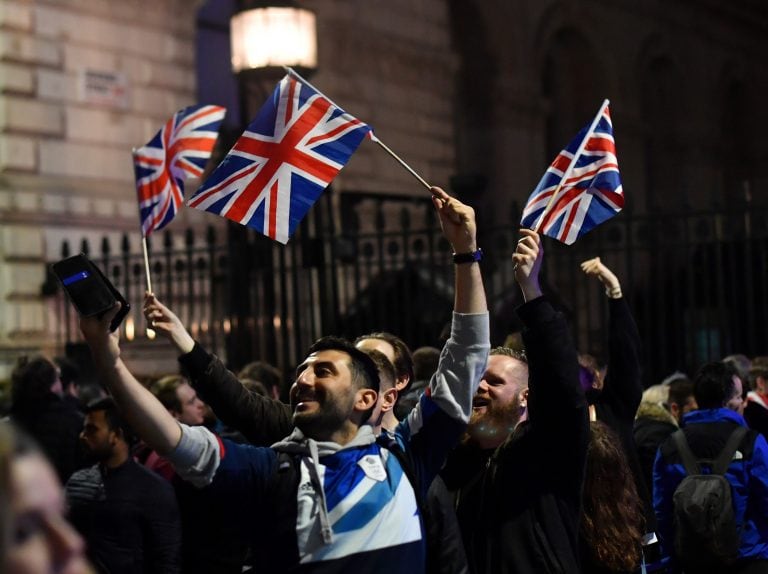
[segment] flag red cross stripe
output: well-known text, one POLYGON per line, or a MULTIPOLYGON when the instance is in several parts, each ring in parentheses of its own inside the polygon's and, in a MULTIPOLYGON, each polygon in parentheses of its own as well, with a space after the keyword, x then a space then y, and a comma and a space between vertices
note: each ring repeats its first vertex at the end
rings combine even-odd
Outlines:
POLYGON ((602 134, 594 134, 587 142, 583 151, 588 151, 592 152, 597 151, 604 152, 608 154, 615 154, 615 144, 612 137, 602 134))
MULTIPOLYGON (((577 184, 582 181, 591 179, 597 175, 600 172, 608 170, 614 170, 618 171, 618 165, 614 162, 607 162, 599 165, 599 166, 592 170, 578 174, 560 183, 560 190, 565 189, 577 184)), ((541 191, 535 199, 536 203, 540 203, 544 200, 549 198, 558 187, 558 185, 554 185, 541 191)), ((556 205, 560 204, 565 195, 557 200, 556 205)))
MULTIPOLYGON (((556 199, 554 204, 539 225, 539 229, 546 229, 549 224, 560 216, 564 207, 568 205, 575 198, 582 194, 586 190, 574 186, 570 186, 584 179, 589 180, 600 172, 609 169, 619 170, 617 164, 606 164, 596 169, 576 178, 569 179, 561 190, 566 189, 565 193, 556 199)), ((600 190, 605 194, 608 190, 600 190)), ((551 196, 551 191, 546 193, 551 196)))
MULTIPOLYGON (((300 170, 307 172, 324 181, 330 181, 338 171, 338 168, 301 150, 298 145, 307 134, 326 116, 331 105, 329 101, 319 96, 313 96, 306 102, 302 113, 294 119, 279 141, 269 141, 258 139, 256 133, 249 137, 247 131, 241 141, 233 148, 233 152, 267 158, 267 163, 257 164, 250 169, 236 173, 227 181, 217 185, 216 189, 225 188, 235 181, 259 169, 258 173, 236 200, 227 212, 227 217, 237 221, 242 221, 261 194, 283 164, 288 163, 300 170)), ((207 198, 207 194, 203 194, 194 201, 193 208, 207 198)), ((270 202, 270 220, 278 202, 270 202)), ((270 195, 276 198, 270 189, 270 195)))

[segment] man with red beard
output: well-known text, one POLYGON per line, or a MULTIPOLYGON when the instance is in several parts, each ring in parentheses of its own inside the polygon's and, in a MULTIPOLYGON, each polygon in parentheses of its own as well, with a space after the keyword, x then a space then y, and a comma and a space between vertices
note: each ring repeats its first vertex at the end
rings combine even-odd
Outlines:
POLYGON ((565 320, 542 294, 538 279, 543 254, 538 234, 523 228, 514 256, 515 276, 525 300, 518 313, 526 328, 523 334, 527 358, 509 349, 494 349, 473 401, 473 413, 462 444, 452 453, 442 475, 448 487, 456 493, 456 506, 470 570, 474 574, 537 573, 579 573, 578 541, 582 488, 589 434, 588 408, 580 383, 576 351, 565 320))
POLYGON ((527 359, 524 353, 505 347, 498 347, 491 350, 486 370, 473 400, 473 410, 464 442, 470 442, 484 450, 496 449, 514 429, 520 421, 525 419, 527 414, 526 408, 528 392, 528 370, 527 359))

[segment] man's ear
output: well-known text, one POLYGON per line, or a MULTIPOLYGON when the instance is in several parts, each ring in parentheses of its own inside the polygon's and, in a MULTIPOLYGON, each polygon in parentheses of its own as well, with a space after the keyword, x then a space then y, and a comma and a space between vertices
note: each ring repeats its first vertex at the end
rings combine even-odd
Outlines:
POLYGON ((398 377, 395 381, 395 389, 399 392, 404 390, 408 385, 410 378, 406 375, 402 375, 404 376, 398 377))
POLYGON ((518 396, 521 408, 527 408, 528 397, 529 395, 529 391, 528 387, 526 387, 519 392, 518 396))
POLYGON ((382 395, 381 410, 383 414, 393 409, 397 400, 398 396, 398 392, 396 388, 392 388, 383 392, 382 395))
POLYGON ((109 437, 109 441, 112 446, 116 446, 118 442, 122 439, 122 433, 121 429, 115 429, 109 431, 110 435, 109 437))
POLYGON ((374 389, 364 388, 357 391, 355 401, 354 407, 356 411, 364 412, 374 407, 378 398, 378 394, 374 389))
POLYGON ((680 415, 681 413, 680 408, 678 404, 674 402, 671 402, 668 404, 670 412, 676 420, 680 420, 680 415))

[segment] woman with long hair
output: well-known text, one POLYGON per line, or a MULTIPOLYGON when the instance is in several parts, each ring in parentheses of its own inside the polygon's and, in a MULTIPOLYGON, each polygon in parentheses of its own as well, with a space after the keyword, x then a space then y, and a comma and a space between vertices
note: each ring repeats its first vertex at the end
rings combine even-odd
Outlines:
POLYGON ((582 549, 582 570, 584 574, 620 574, 637 572, 642 560, 642 540, 645 524, 642 501, 638 495, 632 474, 617 434, 600 421, 591 423, 591 436, 588 448, 586 472, 583 494, 583 511, 581 531, 582 549))

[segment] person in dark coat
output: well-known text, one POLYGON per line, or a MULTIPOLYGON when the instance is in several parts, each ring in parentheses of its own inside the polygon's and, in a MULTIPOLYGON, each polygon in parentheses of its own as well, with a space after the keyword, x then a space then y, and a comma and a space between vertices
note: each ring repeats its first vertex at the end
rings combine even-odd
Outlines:
POLYGON ((54 467, 63 485, 75 470, 83 466, 83 459, 79 444, 79 435, 82 428, 83 416, 76 408, 61 398, 62 388, 58 369, 51 361, 43 357, 29 359, 22 357, 11 374, 11 389, 12 402, 10 412, 11 420, 30 435, 40 446, 54 467))
POLYGON ((526 301, 517 311, 526 328, 523 334, 528 359, 510 349, 500 348, 491 351, 487 368, 473 402, 473 413, 464 442, 450 456, 442 474, 448 488, 456 492, 457 513, 462 531, 470 570, 473 574, 546 573, 580 574, 579 535, 582 490, 589 433, 588 408, 579 381, 577 355, 566 320, 542 294, 538 279, 543 254, 538 234, 523 228, 514 256, 515 276, 526 301))
POLYGON ((81 437, 86 450, 96 464, 73 473, 66 485, 66 495, 72 522, 88 543, 88 552, 93 564, 101 572, 112 574, 141 574, 146 573, 169 574, 180 572, 181 529, 178 506, 173 489, 166 481, 130 458, 130 432, 119 416, 117 407, 111 398, 103 398, 89 405, 81 437))
POLYGON ((596 257, 582 263, 581 268, 587 275, 596 277, 604 287, 609 309, 608 341, 609 355, 605 375, 593 366, 582 361, 581 382, 590 406, 590 420, 603 422, 615 432, 621 442, 637 491, 643 503, 646 526, 645 540, 648 545, 646 552, 651 561, 656 562, 659 558, 656 531, 656 523, 650 486, 646 483, 634 439, 634 421, 642 396, 641 345, 639 332, 618 279, 615 274, 596 257))
POLYGON ((637 414, 634 427, 634 438, 643 476, 647 484, 652 488, 653 480, 653 466, 659 446, 674 432, 679 428, 677 421, 674 417, 664 406, 654 402, 641 401, 637 414))

